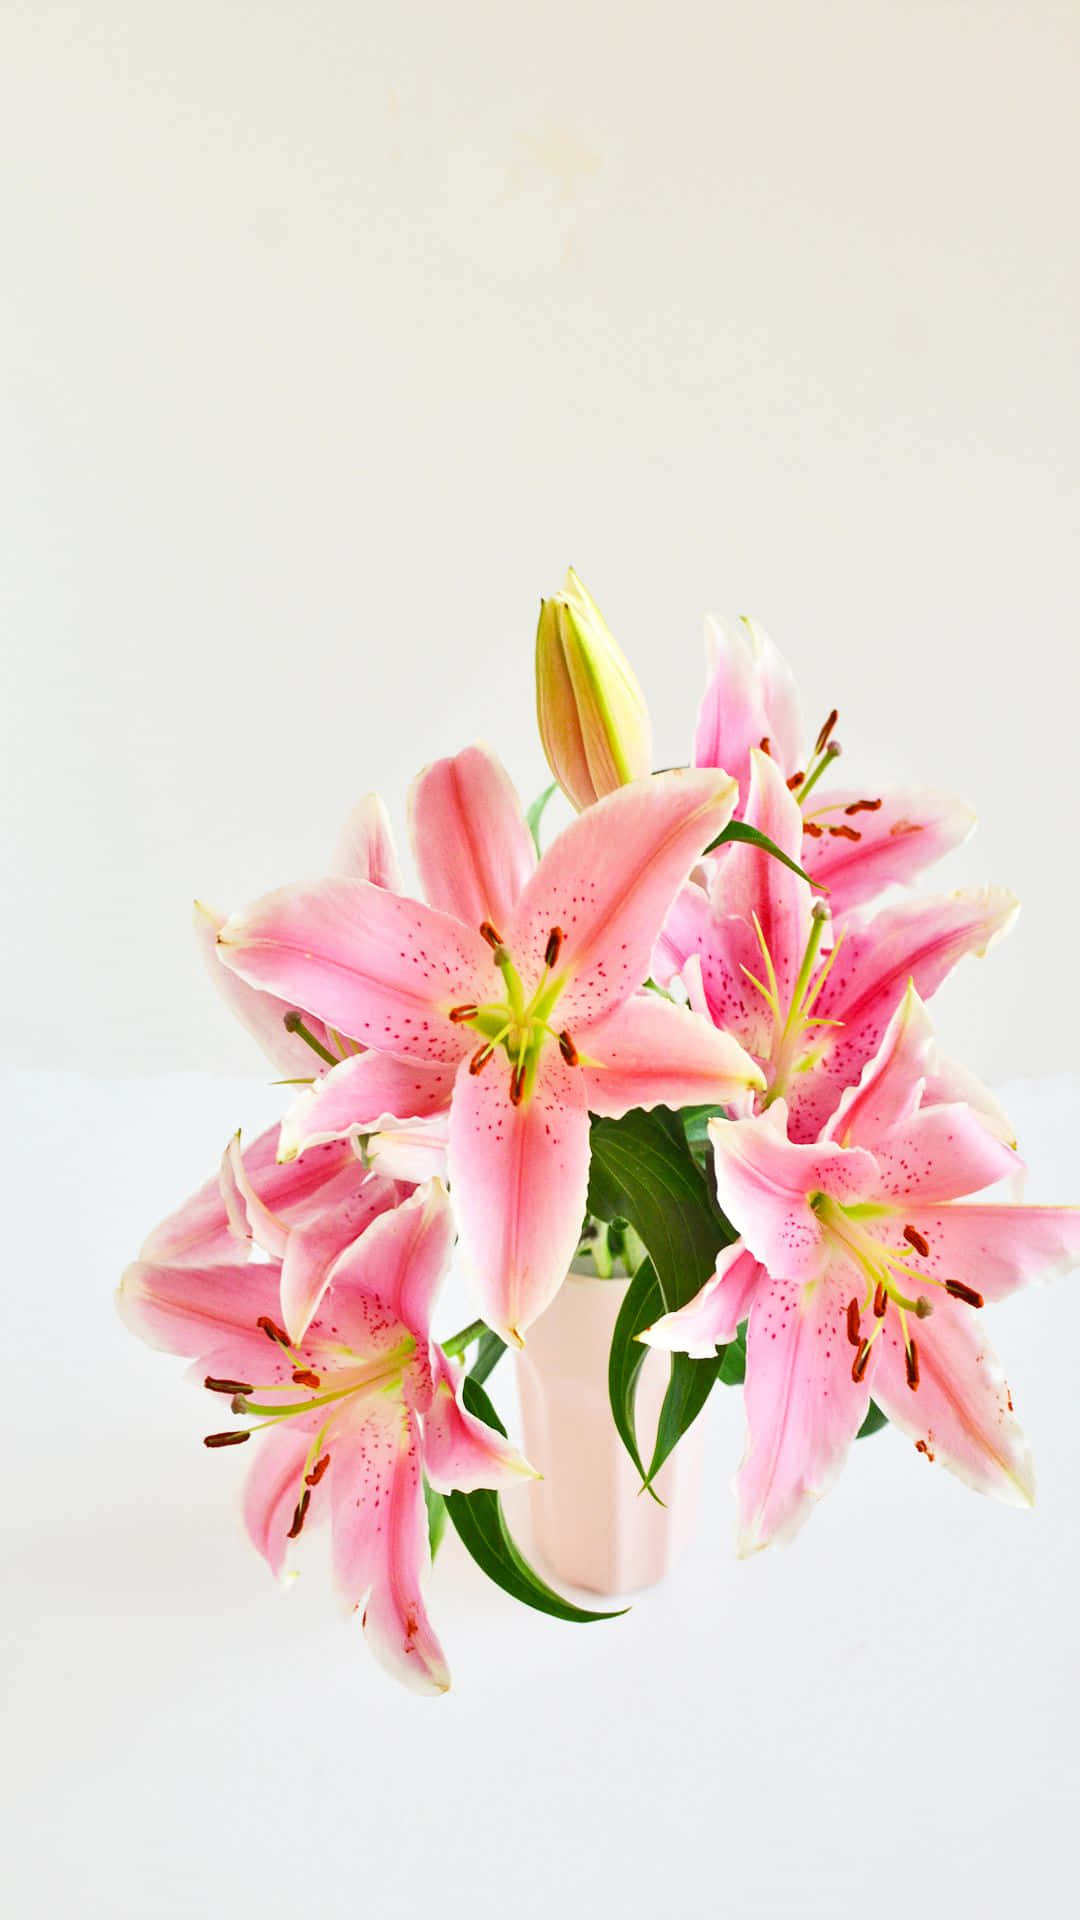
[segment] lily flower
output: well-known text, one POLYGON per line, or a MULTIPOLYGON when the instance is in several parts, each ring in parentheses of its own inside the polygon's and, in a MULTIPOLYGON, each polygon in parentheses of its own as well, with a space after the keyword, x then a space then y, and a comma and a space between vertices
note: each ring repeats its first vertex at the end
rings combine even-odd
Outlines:
MULTIPOLYGON (((413 824, 430 906, 360 880, 342 878, 280 890, 226 923, 219 935, 220 957, 247 985, 305 1005, 331 1026, 397 1060, 401 1074, 442 1075, 449 1092, 448 1169, 461 1241, 488 1323, 513 1345, 554 1296, 573 1259, 586 1206, 590 1113, 618 1115, 635 1106, 727 1103, 762 1078, 739 1044, 689 1011, 641 988, 664 916, 692 866, 730 818, 736 786, 723 772, 681 770, 634 782, 592 805, 557 838, 538 864, 518 799, 499 762, 479 748, 427 770, 413 794, 413 824)), ((363 1060, 342 1062, 303 1098, 284 1129, 285 1152, 361 1127, 354 1095, 363 1060)))
POLYGON ((291 1545, 306 1527, 329 1515, 335 1580, 349 1608, 363 1608, 363 1627, 375 1654, 398 1679, 419 1692, 439 1693, 450 1685, 446 1661, 424 1605, 423 1582, 429 1559, 423 1477, 438 1491, 514 1485, 533 1471, 511 1445, 468 1413, 460 1398, 461 1371, 430 1340, 430 1318, 452 1245, 453 1227, 445 1190, 436 1182, 371 1221, 335 1259, 317 1312, 298 1342, 278 1322, 280 1271, 277 1262, 160 1264, 141 1258, 123 1276, 118 1304, 127 1326, 152 1345, 195 1359, 194 1374, 211 1394, 228 1400, 236 1417, 254 1422, 207 1434, 205 1445, 216 1450, 260 1438, 243 1497, 248 1536, 277 1576, 283 1575, 291 1545))
POLYGON ((697 766, 723 766, 739 781, 743 804, 748 795, 751 749, 770 754, 799 805, 802 838, 796 857, 813 879, 829 890, 831 909, 837 917, 874 897, 892 882, 908 882, 970 835, 976 821, 973 811, 954 796, 923 790, 882 790, 833 786, 830 773, 841 750, 835 736, 838 712, 828 714, 809 752, 804 741, 798 693, 791 670, 768 635, 752 619, 710 620, 705 624, 711 676, 699 711, 693 759, 697 766))
MULTIPOLYGON (((664 988, 681 978, 692 1007, 735 1036, 761 1066, 766 1084, 760 1106, 786 1101, 791 1139, 812 1141, 875 1051, 911 979, 924 999, 934 993, 964 954, 982 954, 1008 929, 1018 909, 1014 895, 992 887, 907 902, 872 915, 850 914, 837 929, 805 881, 759 847, 735 842, 717 853, 707 889, 692 881, 678 895, 653 955, 652 975, 664 988)), ((745 819, 798 862, 804 822, 775 759, 756 748, 748 754, 745 819)))
POLYGON ((936 1069, 929 1017, 911 986, 856 1087, 849 1088, 818 1141, 797 1143, 787 1139, 783 1101, 760 1116, 710 1123, 718 1198, 742 1237, 722 1254, 716 1275, 685 1309, 667 1316, 642 1336, 652 1346, 710 1356, 748 1318, 746 1372, 747 1448, 736 1480, 740 1553, 790 1537, 835 1478, 873 1398, 926 1459, 940 1461, 969 1486, 1020 1505, 1034 1498, 1031 1459, 1003 1374, 981 1331, 981 1309, 1030 1281, 1057 1273, 1080 1261, 1080 1208, 1017 1206, 967 1198, 996 1184, 1018 1166, 1018 1157, 977 1114, 961 1102, 924 1103, 936 1069))

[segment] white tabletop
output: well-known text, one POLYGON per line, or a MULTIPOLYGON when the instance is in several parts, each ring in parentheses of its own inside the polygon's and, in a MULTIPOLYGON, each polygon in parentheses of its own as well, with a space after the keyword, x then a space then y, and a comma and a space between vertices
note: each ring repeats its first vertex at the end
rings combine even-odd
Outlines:
MULTIPOLYGON (((994 1309, 994 1336, 1036 1450, 1041 1499, 1031 1515, 1002 1508, 963 1489, 890 1430, 863 1444, 794 1547, 735 1562, 728 1480, 741 1448, 740 1395, 718 1391, 709 1406, 710 1468, 701 1536, 675 1575, 618 1622, 580 1628, 528 1613, 490 1586, 452 1538, 435 1568, 431 1606, 454 1671, 454 1691, 433 1701, 402 1692, 378 1668, 314 1571, 283 1596, 241 1536, 232 1498, 245 1461, 202 1449, 203 1411, 178 1362, 140 1347, 115 1321, 110 1289, 151 1223, 199 1181, 235 1124, 254 1132, 281 1098, 260 1084, 189 1077, 104 1083, 47 1072, 8 1078, 6 1250, 8 1470, 3 1548, 9 1706, 2 1861, 13 1914, 172 1920, 174 1916, 447 1916, 846 1915, 1045 1914, 1061 1910, 1073 1868, 1077 1775, 1077 1579, 1080 1572, 1080 1276, 994 1309)), ((1080 1199, 1075 1080, 1004 1089, 1032 1168, 1028 1199, 1080 1199)), ((493 1396, 513 1415, 512 1382, 499 1371, 493 1396)), ((448 1332, 465 1302, 450 1299, 440 1329, 448 1332)))

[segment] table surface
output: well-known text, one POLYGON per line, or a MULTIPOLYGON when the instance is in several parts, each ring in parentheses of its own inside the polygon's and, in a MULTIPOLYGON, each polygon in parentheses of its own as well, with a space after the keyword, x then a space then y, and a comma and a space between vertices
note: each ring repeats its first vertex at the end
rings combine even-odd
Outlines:
MULTIPOLYGON (((239 1532, 235 1500, 244 1460, 204 1451, 202 1406, 178 1362, 131 1341, 112 1313, 111 1288, 151 1223, 200 1181, 237 1123, 251 1134, 275 1113, 281 1096, 260 1083, 185 1076, 108 1082, 46 1072, 8 1076, 7 1326, 10 1515, 3 1532, 8 1708, 3 1858, 13 1913, 163 1920, 185 1915, 336 1916, 493 1915, 885 1915, 1059 1911, 1072 1870, 1077 1781, 1077 1578, 1080 1571, 1080 1428, 1075 1417, 1080 1278, 1026 1293, 994 1310, 995 1338, 1036 1451, 1041 1497, 1029 1514, 972 1495, 889 1429, 857 1447, 841 1481, 791 1548, 735 1561, 729 1479, 741 1451, 741 1396, 718 1391, 710 1404, 705 1511, 700 1535, 674 1576, 619 1620, 582 1629, 527 1612, 490 1585, 451 1538, 433 1574, 431 1606, 455 1673, 452 1693, 434 1701, 401 1692, 377 1667, 316 1572, 280 1593, 239 1532)), ((1063 1079, 1002 1089, 1030 1163, 1027 1199, 1080 1199, 1075 1143, 1080 1084, 1063 1079)), ((498 1373, 492 1391, 512 1417, 512 1382, 498 1373)), ((459 1324, 464 1301, 449 1297, 440 1329, 459 1324)))

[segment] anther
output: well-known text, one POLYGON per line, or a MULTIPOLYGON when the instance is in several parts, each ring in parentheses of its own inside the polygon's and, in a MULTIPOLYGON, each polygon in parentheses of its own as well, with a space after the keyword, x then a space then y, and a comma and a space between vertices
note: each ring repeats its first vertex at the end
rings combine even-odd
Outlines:
POLYGON ((759 743, 760 751, 771 758, 771 738, 768 736, 763 736, 759 743))
POLYGON ((852 1379, 857 1383, 861 1382, 866 1372, 871 1352, 871 1343, 863 1339, 860 1344, 852 1366, 852 1379))
POLYGON ((847 1324, 847 1336, 851 1345, 857 1348, 861 1348, 862 1342, 859 1307, 857 1299, 853 1297, 848 1303, 846 1316, 847 1324))
POLYGON ((317 1485, 327 1470, 330 1460, 330 1454, 328 1453, 320 1458, 305 1476, 305 1483, 309 1488, 317 1485))
POLYGON ((204 1446, 213 1449, 242 1444, 250 1439, 250 1430, 233 1430, 204 1436, 204 1446))
POLYGON ((479 930, 482 936, 492 949, 497 951, 503 947, 503 942, 501 937, 490 921, 484 920, 481 924, 479 930))
POLYGON ((298 1537, 302 1529, 311 1498, 309 1489, 305 1489, 295 1509, 291 1524, 286 1537, 293 1540, 298 1537))
POLYGON ((929 1242, 921 1232, 910 1224, 903 1228, 903 1238, 921 1257, 926 1258, 930 1251, 929 1242))
POLYGON ((579 1064, 579 1056, 577 1050, 570 1034, 567 1030, 562 1030, 558 1036, 558 1044, 563 1058, 571 1067, 579 1064))
POLYGON ((860 831, 847 825, 839 824, 828 826, 827 831, 833 837, 841 837, 853 841, 861 841, 862 835, 860 831))
POLYGON ((515 1106, 519 1106, 523 1097, 525 1077, 525 1066, 522 1062, 514 1067, 511 1074, 509 1092, 511 1103, 515 1106))
POLYGON ((308 1386, 316 1390, 321 1383, 319 1374, 309 1369, 302 1368, 292 1371, 292 1380, 295 1384, 308 1386))
POLYGON ((449 1010, 448 1017, 451 1022, 456 1023, 468 1022, 475 1017, 478 1011, 478 1006, 471 1004, 466 1004, 453 1007, 449 1010))
POLYGON ((822 837, 824 830, 820 824, 810 820, 805 820, 803 828, 804 833, 811 837, 816 839, 822 837))
POLYGON ((276 1344, 289 1345, 287 1333, 268 1316, 264 1315, 257 1319, 256 1326, 265 1333, 270 1340, 276 1344))
POLYGON ((552 969, 556 964, 564 937, 562 929, 556 926, 550 930, 545 950, 544 962, 547 969, 552 969))
POLYGON ((883 1282, 879 1282, 876 1288, 873 1305, 874 1316, 879 1319, 883 1318, 887 1310, 888 1298, 887 1290, 883 1282))
POLYGON ((204 1387, 212 1392, 239 1395, 249 1394, 254 1390, 250 1384, 232 1380, 215 1378, 208 1375, 204 1381, 204 1387))
POLYGON ((907 1383, 912 1392, 918 1389, 920 1377, 918 1351, 916 1340, 911 1339, 905 1349, 905 1362, 907 1383))
POLYGON ((952 1296, 968 1304, 974 1308, 982 1308, 984 1304, 984 1296, 974 1289, 955 1279, 947 1279, 944 1283, 946 1291, 952 1296))
POLYGON ((471 1057, 469 1063, 469 1074, 478 1074, 491 1058, 494 1050, 492 1045, 489 1041, 479 1048, 471 1057))
POLYGON ((845 806, 844 811, 846 815, 850 816, 866 811, 878 811, 882 805, 882 798, 875 799, 860 799, 845 806))
POLYGON ((820 754, 825 748, 827 744, 838 719, 838 710, 834 708, 829 714, 818 735, 813 750, 815 754, 820 754))
POLYGON ((797 771, 790 776, 786 783, 789 790, 794 791, 804 782, 806 776, 804 771, 797 771))
POLYGON ((915 1301, 914 1310, 916 1317, 921 1320, 930 1317, 934 1310, 929 1298, 919 1295, 915 1301))

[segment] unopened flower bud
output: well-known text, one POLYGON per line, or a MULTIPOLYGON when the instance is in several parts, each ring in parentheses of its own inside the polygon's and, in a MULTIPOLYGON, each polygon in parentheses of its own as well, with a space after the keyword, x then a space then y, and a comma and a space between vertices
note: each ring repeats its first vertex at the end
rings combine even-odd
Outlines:
POLYGON ((648 711, 637 679, 590 596, 571 568, 561 592, 542 602, 536 641, 537 720, 546 756, 557 783, 579 811, 615 789, 651 772, 652 748, 648 711))

